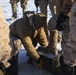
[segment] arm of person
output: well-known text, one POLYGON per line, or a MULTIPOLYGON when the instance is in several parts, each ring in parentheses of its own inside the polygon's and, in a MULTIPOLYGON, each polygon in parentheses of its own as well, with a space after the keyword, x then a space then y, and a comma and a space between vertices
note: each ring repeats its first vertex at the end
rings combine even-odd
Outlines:
POLYGON ((38 39, 38 41, 41 46, 46 46, 44 47, 48 46, 48 41, 43 27, 40 29, 39 28, 39 32, 37 37, 38 39))
POLYGON ((73 4, 74 0, 64 0, 62 9, 61 10, 62 13, 66 16, 70 17, 70 11, 73 4))
POLYGON ((24 37, 26 38, 22 38, 22 41, 25 48, 29 55, 36 61, 40 58, 40 57, 32 42, 31 38, 28 36, 24 37))

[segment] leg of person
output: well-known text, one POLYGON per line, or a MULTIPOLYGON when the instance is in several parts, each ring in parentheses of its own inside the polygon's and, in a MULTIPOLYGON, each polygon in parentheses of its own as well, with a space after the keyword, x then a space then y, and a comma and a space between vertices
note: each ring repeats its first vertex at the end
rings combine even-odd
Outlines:
POLYGON ((39 0, 39 5, 41 13, 43 13, 47 18, 47 9, 48 1, 44 0, 39 0))
MULTIPOLYGON (((42 14, 43 13, 46 17, 47 19, 47 10, 48 0, 39 0, 39 6, 42 14)), ((48 38, 48 27, 47 23, 44 27, 45 32, 48 38)))
POLYGON ((55 13, 56 15, 56 0, 49 0, 49 7, 52 14, 53 17, 55 13))
POLYGON ((17 2, 20 0, 16 1, 12 1, 11 3, 12 11, 12 18, 10 19, 14 19, 17 18, 17 9, 16 11, 17 7, 17 2))
POLYGON ((2 65, 4 65, 0 63, 0 75, 5 75, 5 72, 7 71, 4 71, 2 65))
POLYGON ((64 0, 56 0, 56 14, 59 14, 61 10, 61 9, 63 6, 63 4, 64 0))
POLYGON ((27 1, 29 0, 20 0, 21 6, 23 13, 23 17, 24 15, 24 14, 26 11, 27 1))

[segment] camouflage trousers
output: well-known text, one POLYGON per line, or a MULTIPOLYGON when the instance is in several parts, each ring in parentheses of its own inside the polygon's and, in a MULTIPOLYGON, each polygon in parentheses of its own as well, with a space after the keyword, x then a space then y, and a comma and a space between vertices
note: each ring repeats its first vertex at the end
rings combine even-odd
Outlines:
MULTIPOLYGON (((47 17, 48 17, 47 14, 48 14, 48 10, 47 6, 49 5, 50 10, 52 14, 52 16, 53 16, 55 12, 54 8, 55 4, 55 0, 39 0, 39 6, 42 13, 47 17)), ((47 23, 44 27, 45 32, 48 37, 48 25, 47 23)))
MULTIPOLYGON (((67 37, 68 34, 68 40, 66 44, 66 45, 63 46, 64 56, 64 62, 68 65, 72 67, 76 66, 76 25, 75 27, 76 23, 76 0, 71 9, 71 13, 69 23, 69 34, 67 33, 65 37, 67 37)), ((66 30, 65 34, 67 32, 66 30)), ((67 26, 67 28, 68 28, 68 27, 67 26)), ((65 39, 65 41, 66 41, 66 40, 65 39)))
POLYGON ((47 7, 49 5, 50 10, 53 16, 54 12, 55 14, 55 9, 54 8, 56 0, 39 0, 39 4, 41 12, 47 17, 47 10, 48 12, 47 7))
POLYGON ((54 54, 58 54, 57 43, 62 41, 62 36, 58 31, 56 28, 56 23, 57 15, 55 15, 49 20, 48 25, 48 29, 50 33, 49 41, 49 45, 48 48, 50 51, 51 52, 54 54))
POLYGON ((10 38, 11 40, 10 45, 11 43, 12 50, 10 58, 13 58, 11 57, 16 56, 21 48, 21 44, 22 44, 20 39, 18 37, 12 36, 10 38))
MULTIPOLYGON (((19 0, 10 0, 10 2, 12 9, 12 14, 13 12, 12 17, 15 17, 16 19, 17 15, 17 10, 16 10, 18 5, 17 4, 19 1, 19 0)), ((27 1, 29 0, 20 0, 21 8, 22 8, 23 13, 23 15, 25 11, 26 12, 27 1)))

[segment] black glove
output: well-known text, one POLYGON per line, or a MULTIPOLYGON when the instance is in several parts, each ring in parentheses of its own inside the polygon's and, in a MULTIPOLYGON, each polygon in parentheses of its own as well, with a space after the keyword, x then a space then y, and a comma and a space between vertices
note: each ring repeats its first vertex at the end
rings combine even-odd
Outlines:
POLYGON ((38 7, 39 5, 39 0, 34 0, 35 6, 38 7))
POLYGON ((61 12, 58 17, 57 21, 56 28, 58 31, 63 31, 66 27, 66 22, 70 23, 69 22, 69 17, 65 15, 61 12))

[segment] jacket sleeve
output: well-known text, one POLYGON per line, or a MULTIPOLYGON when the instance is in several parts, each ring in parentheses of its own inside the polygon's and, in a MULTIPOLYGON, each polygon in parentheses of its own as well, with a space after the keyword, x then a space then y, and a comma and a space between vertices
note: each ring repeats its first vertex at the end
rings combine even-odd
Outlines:
POLYGON ((11 52, 11 48, 9 44, 10 40, 9 35, 10 30, 9 32, 9 28, 7 24, 1 7, 0 5, 0 63, 3 63, 6 67, 10 65, 6 64, 10 57, 11 52))
POLYGON ((45 33, 44 28, 41 28, 39 31, 37 38, 38 38, 38 41, 41 46, 46 46, 44 47, 48 46, 48 41, 45 33))
POLYGON ((31 38, 28 36, 26 36, 26 37, 22 39, 23 44, 26 50, 31 57, 36 61, 40 58, 40 57, 35 48, 33 45, 31 38))

